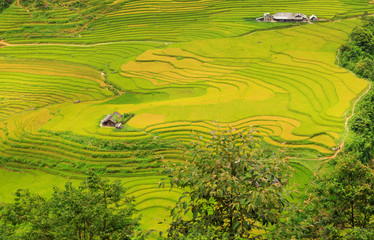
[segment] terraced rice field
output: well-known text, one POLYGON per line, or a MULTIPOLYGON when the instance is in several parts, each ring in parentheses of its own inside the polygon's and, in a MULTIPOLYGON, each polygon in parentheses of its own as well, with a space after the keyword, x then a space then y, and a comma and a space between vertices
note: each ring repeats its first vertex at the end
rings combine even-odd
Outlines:
MULTIPOLYGON (((49 179, 59 185, 67 178, 81 178, 87 168, 95 168, 106 176, 123 179, 131 194, 135 196, 145 228, 165 229, 167 225, 158 223, 168 219, 167 208, 175 202, 180 190, 158 189, 159 169, 163 159, 183 163, 185 147, 198 136, 208 140, 211 131, 233 127, 238 130, 257 129, 257 135, 269 148, 279 147, 287 149, 290 154, 316 158, 320 155, 330 156, 342 138, 345 120, 354 100, 369 86, 365 81, 336 66, 336 51, 346 40, 352 29, 361 23, 357 18, 323 23, 298 25, 249 22, 265 12, 290 11, 314 14, 321 18, 331 18, 335 16, 351 16, 373 11, 373 6, 364 1, 340 0, 280 1, 253 0, 247 1, 208 0, 190 1, 117 1, 105 3, 111 11, 98 15, 88 23, 71 25, 70 19, 83 14, 65 9, 54 9, 47 21, 43 18, 34 19, 26 9, 14 4, 0 16, 0 34, 6 45, 0 49, 0 165, 7 170, 26 170, 31 174, 22 181, 15 180, 12 188, 27 186, 24 182, 49 179), (100 120, 113 111, 136 114, 122 131, 99 127, 100 120)), ((292 163, 296 170, 294 181, 302 186, 308 182, 309 175, 318 168, 320 161, 296 160, 292 163)), ((1 202, 10 200, 9 187, 0 189, 1 202)), ((0 175, 18 179, 18 173, 7 172, 0 175)), ((31 188, 39 191, 50 186, 32 184, 31 188)))
MULTIPOLYGON (((154 229, 157 225, 157 231, 166 230, 169 219, 168 212, 164 210, 173 205, 181 192, 180 190, 176 189, 169 191, 169 185, 166 185, 164 189, 158 189, 158 183, 161 177, 155 176, 146 178, 142 177, 120 178, 109 178, 112 180, 117 179, 121 180, 123 184, 127 189, 127 193, 135 197, 135 202, 138 212, 142 217, 141 223, 144 228, 149 229, 154 229)), ((42 196, 47 197, 51 196, 53 187, 64 188, 66 181, 70 181, 75 185, 79 185, 80 179, 68 179, 57 175, 39 171, 31 170, 27 172, 20 172, 0 169, 0 181, 8 183, 0 185, 0 202, 12 202, 14 198, 13 194, 15 189, 23 188, 27 188, 32 192, 36 192, 42 196)))
POLYGON ((304 1, 298 0, 294 1, 274 0, 250 0, 246 1, 236 0, 204 0, 186 1, 164 0, 152 0, 132 1, 128 0, 110 1, 90 0, 91 4, 83 10, 64 7, 49 6, 48 14, 44 13, 46 9, 29 11, 21 5, 14 4, 0 16, 0 33, 7 41, 16 42, 75 42, 88 43, 131 40, 168 41, 177 42, 201 39, 240 36, 256 30, 269 28, 275 26, 271 24, 257 23, 249 20, 262 16, 264 12, 302 12, 308 15, 314 14, 321 18, 343 17, 361 15, 366 11, 370 13, 374 12, 374 6, 369 4, 367 0, 310 0, 304 1))

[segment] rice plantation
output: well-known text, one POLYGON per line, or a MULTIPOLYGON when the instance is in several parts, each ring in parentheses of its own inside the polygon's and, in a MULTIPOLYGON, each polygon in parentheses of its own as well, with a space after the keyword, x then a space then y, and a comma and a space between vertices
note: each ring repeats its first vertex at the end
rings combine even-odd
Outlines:
POLYGON ((158 189, 160 167, 163 160, 183 162, 185 150, 196 137, 209 140, 211 131, 232 128, 244 131, 255 129, 264 146, 270 149, 284 149, 292 158, 292 163, 296 171, 294 181, 302 186, 323 161, 319 158, 334 155, 345 134, 345 122, 351 111, 354 101, 368 89, 368 83, 336 65, 337 48, 347 41, 348 35, 361 21, 356 16, 374 13, 374 5, 365 0, 343 0, 277 1, 257 0, 244 1, 210 0, 186 1, 128 1, 116 0, 93 4, 81 12, 62 7, 51 8, 46 16, 42 10, 31 13, 20 4, 13 4, 0 15, 0 82, 0 159, 2 182, 11 179, 9 187, 0 188, 0 201, 10 201, 10 190, 25 186, 41 192, 54 181, 59 186, 67 179, 81 179, 88 168, 93 168, 108 177, 122 179, 130 194, 136 197, 136 203, 144 228, 162 230, 167 229, 168 209, 175 202, 182 190, 158 189), (325 21, 312 24, 274 23, 258 23, 252 20, 266 12, 280 11, 302 12, 309 15, 314 14, 325 21), (115 112, 135 114, 122 129, 100 127, 100 122, 106 115, 115 112), (37 181, 52 181, 42 184, 37 181))

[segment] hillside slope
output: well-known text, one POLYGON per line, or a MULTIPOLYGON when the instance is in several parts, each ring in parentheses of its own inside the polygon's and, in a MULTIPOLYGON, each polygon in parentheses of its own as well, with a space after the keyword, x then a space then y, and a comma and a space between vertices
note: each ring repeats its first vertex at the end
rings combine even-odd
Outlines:
MULTIPOLYGON (((144 218, 143 223, 146 228, 166 229, 167 224, 157 224, 168 216, 166 208, 174 203, 179 191, 158 190, 158 172, 163 159, 178 162, 184 161, 184 150, 197 134, 203 139, 209 138, 209 132, 231 126, 244 131, 255 127, 264 145, 273 151, 278 147, 285 148, 290 155, 316 158, 320 155, 331 156, 344 131, 344 122, 354 100, 368 87, 367 83, 335 65, 337 48, 346 41, 348 34, 361 23, 357 18, 312 24, 291 24, 257 23, 250 20, 266 12, 289 11, 311 14, 328 19, 374 12, 373 6, 362 0, 259 1, 219 0, 174 1, 170 0, 144 1, 92 1, 82 8, 64 4, 43 6, 22 5, 23 0, 15 2, 0 15, 0 33, 4 46, 0 48, 0 165, 7 170, 30 172, 44 179, 52 175, 79 179, 88 168, 93 168, 109 177, 122 178, 137 200, 137 205, 144 218), (100 120, 113 111, 136 114, 122 130, 99 127, 100 120)), ((300 161, 293 162, 296 167, 296 181, 302 184, 308 181, 309 174, 318 167, 319 161, 300 161)), ((13 186, 24 186, 19 182, 13 186)))

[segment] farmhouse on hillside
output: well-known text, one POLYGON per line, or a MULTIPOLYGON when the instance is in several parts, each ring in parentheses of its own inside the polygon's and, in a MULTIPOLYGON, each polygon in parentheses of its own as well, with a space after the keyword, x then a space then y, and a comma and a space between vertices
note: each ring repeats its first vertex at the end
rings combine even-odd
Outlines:
POLYGON ((116 127, 118 126, 121 127, 118 125, 122 123, 118 123, 115 118, 114 115, 117 116, 117 119, 120 119, 124 116, 116 111, 112 114, 108 114, 100 123, 100 127, 116 127))
POLYGON ((310 19, 309 19, 307 15, 301 13, 297 13, 295 14, 291 12, 277 12, 276 14, 272 15, 269 13, 264 13, 263 17, 257 18, 256 21, 261 22, 308 22, 309 20, 314 21, 318 20, 316 19, 318 18, 314 15, 312 15, 310 19))

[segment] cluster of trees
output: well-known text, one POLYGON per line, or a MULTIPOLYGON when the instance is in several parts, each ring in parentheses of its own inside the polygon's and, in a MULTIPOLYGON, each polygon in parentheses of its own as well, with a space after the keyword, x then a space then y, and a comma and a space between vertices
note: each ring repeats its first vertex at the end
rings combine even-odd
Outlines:
POLYGON ((14 0, 0 0, 0 13, 5 9, 9 7, 12 3, 14 0))
POLYGON ((54 10, 63 9, 68 10, 72 13, 69 19, 55 19, 60 23, 72 22, 74 25, 71 26, 82 27, 88 23, 96 19, 106 12, 109 12, 121 5, 125 2, 115 3, 114 4, 114 0, 18 0, 17 4, 30 11, 32 17, 40 21, 45 21, 48 19, 52 19, 56 17, 56 11, 54 10))
POLYGON ((374 157, 374 90, 372 89, 359 103, 356 109, 356 112, 349 125, 351 131, 351 135, 350 140, 347 145, 348 150, 356 153, 356 154, 363 163, 368 164, 372 164, 374 157))
POLYGON ((93 239, 144 239, 146 234, 137 230, 139 225, 139 219, 133 217, 135 210, 133 203, 133 199, 125 195, 125 190, 122 186, 119 181, 110 182, 101 178, 91 171, 88 177, 79 187, 74 187, 69 181, 63 190, 55 188, 51 198, 44 198, 21 189, 16 192, 15 202, 12 204, 7 204, 0 207, 0 239, 24 239, 35 240, 68 239, 90 240, 93 239))
POLYGON ((330 162, 330 167, 329 171, 319 177, 310 187, 298 205, 295 205, 295 211, 290 212, 286 217, 285 221, 278 225, 270 235, 272 239, 328 239, 365 240, 374 239, 374 226, 372 220, 374 213, 374 170, 360 162, 358 158, 349 154, 344 157, 330 162))
POLYGON ((362 27, 358 27, 353 30, 349 37, 350 38, 348 43, 341 46, 340 51, 340 65, 345 68, 346 68, 367 79, 374 80, 374 18, 365 16, 363 19, 364 23, 362 27))
MULTIPOLYGON (((367 79, 370 81, 374 81, 374 17, 369 17, 365 16, 363 19, 364 25, 353 30, 353 31, 350 35, 350 41, 340 48, 340 65, 352 71, 359 76, 367 79)), ((367 95, 361 100, 356 109, 355 115, 350 122, 350 128, 352 133, 351 140, 346 148, 350 151, 355 152, 362 162, 369 163, 374 157, 374 91, 372 88, 367 95)))
POLYGON ((82 8, 86 7, 89 1, 87 0, 19 0, 19 2, 21 5, 22 6, 31 8, 46 9, 50 6, 48 5, 56 4, 61 7, 68 7, 66 6, 77 8, 82 8))

